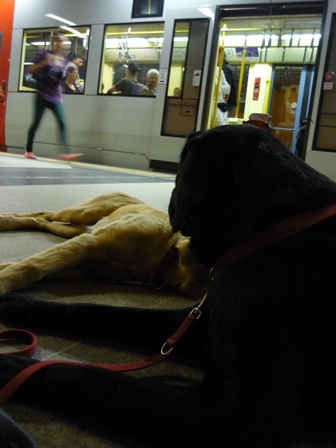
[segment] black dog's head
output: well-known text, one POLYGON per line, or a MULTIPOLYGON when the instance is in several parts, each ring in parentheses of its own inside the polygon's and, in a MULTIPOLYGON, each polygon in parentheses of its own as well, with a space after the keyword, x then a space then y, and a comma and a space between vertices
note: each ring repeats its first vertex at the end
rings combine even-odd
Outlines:
POLYGON ((191 236, 191 250, 196 260, 208 265, 212 264, 229 248, 264 228, 294 213, 318 207, 336 200, 335 184, 314 170, 292 153, 272 134, 250 125, 216 127, 208 131, 192 134, 188 139, 182 151, 175 187, 173 191, 169 207, 169 214, 174 233, 178 231, 187 236, 191 236))

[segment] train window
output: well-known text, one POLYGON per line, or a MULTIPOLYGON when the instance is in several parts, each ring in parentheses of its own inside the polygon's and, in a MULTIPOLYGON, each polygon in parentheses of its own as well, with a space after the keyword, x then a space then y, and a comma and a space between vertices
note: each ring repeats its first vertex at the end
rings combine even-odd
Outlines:
POLYGON ((86 26, 75 26, 77 27, 64 26, 64 27, 30 30, 24 30, 23 39, 22 62, 20 77, 19 91, 29 91, 37 88, 37 76, 34 77, 28 70, 29 65, 32 65, 35 58, 39 52, 47 50, 52 50, 56 34, 62 34, 65 38, 63 55, 65 59, 63 76, 64 93, 83 93, 85 85, 86 68, 88 53, 88 45, 90 33, 90 27, 86 26))
POLYGON ((163 40, 164 22, 152 23, 140 24, 108 25, 105 29, 105 38, 98 90, 98 94, 122 95, 144 97, 155 97, 158 78, 161 51, 163 40))
POLYGON ((162 127, 162 135, 180 136, 185 137, 196 129, 196 123, 199 104, 201 82, 209 24, 208 19, 195 19, 186 21, 176 21, 175 25, 170 62, 167 95, 165 103, 163 124, 162 127))
POLYGON ((190 26, 190 22, 184 22, 178 21, 175 25, 175 30, 174 34, 172 51, 169 75, 169 79, 168 88, 167 92, 168 96, 181 97, 182 93, 183 76, 185 71, 186 60, 187 50, 189 40, 190 26))

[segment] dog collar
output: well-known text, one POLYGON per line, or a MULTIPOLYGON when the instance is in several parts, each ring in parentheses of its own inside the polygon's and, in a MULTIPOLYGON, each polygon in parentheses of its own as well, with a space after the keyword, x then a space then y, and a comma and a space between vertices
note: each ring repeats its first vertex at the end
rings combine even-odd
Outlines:
POLYGON ((258 233, 249 239, 237 245, 230 249, 221 256, 210 271, 209 275, 212 282, 215 281, 214 274, 217 272, 222 270, 233 263, 264 248, 286 239, 332 216, 336 215, 336 204, 331 204, 320 209, 299 213, 291 216, 258 233))
POLYGON ((175 260, 179 257, 179 253, 177 248, 173 245, 172 245, 167 253, 158 266, 155 271, 152 275, 150 280, 150 284, 156 289, 162 289, 165 285, 165 280, 164 276, 167 270, 175 260))

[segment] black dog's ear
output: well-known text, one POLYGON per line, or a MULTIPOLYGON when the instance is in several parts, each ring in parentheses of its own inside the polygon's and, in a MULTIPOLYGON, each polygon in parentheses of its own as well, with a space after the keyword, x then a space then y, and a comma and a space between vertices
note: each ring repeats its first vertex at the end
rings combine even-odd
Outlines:
POLYGON ((202 131, 196 131, 188 135, 186 142, 181 152, 179 163, 179 171, 181 166, 184 162, 191 147, 192 147, 193 141, 204 134, 204 132, 202 131))
MULTIPOLYGON (((174 233, 179 231, 186 236, 190 235, 190 226, 188 219, 191 215, 188 211, 193 198, 197 201, 197 197, 190 192, 190 188, 192 188, 193 182, 185 182, 185 172, 188 171, 188 160, 190 157, 190 152, 192 152, 195 147, 195 142, 205 133, 201 131, 197 131, 192 133, 188 136, 185 144, 181 152, 178 169, 178 171, 175 182, 175 187, 172 192, 168 211, 171 225, 174 233)), ((192 174, 196 174, 194 170, 192 174)))

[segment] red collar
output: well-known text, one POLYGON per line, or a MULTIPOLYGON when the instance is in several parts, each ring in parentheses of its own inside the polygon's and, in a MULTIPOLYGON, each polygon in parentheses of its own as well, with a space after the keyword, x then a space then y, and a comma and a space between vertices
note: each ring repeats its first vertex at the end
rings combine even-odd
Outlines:
POLYGON ((260 232, 248 239, 230 249, 221 256, 210 271, 210 278, 214 282, 213 273, 217 271, 221 271, 229 265, 249 255, 278 242, 286 239, 336 214, 336 204, 331 204, 319 209, 296 214, 289 217, 260 232))
POLYGON ((155 271, 152 275, 150 281, 150 285, 151 285, 156 289, 162 289, 165 285, 165 280, 164 276, 167 270, 171 265, 174 261, 178 259, 179 255, 178 249, 173 245, 172 245, 167 253, 158 266, 155 271))

